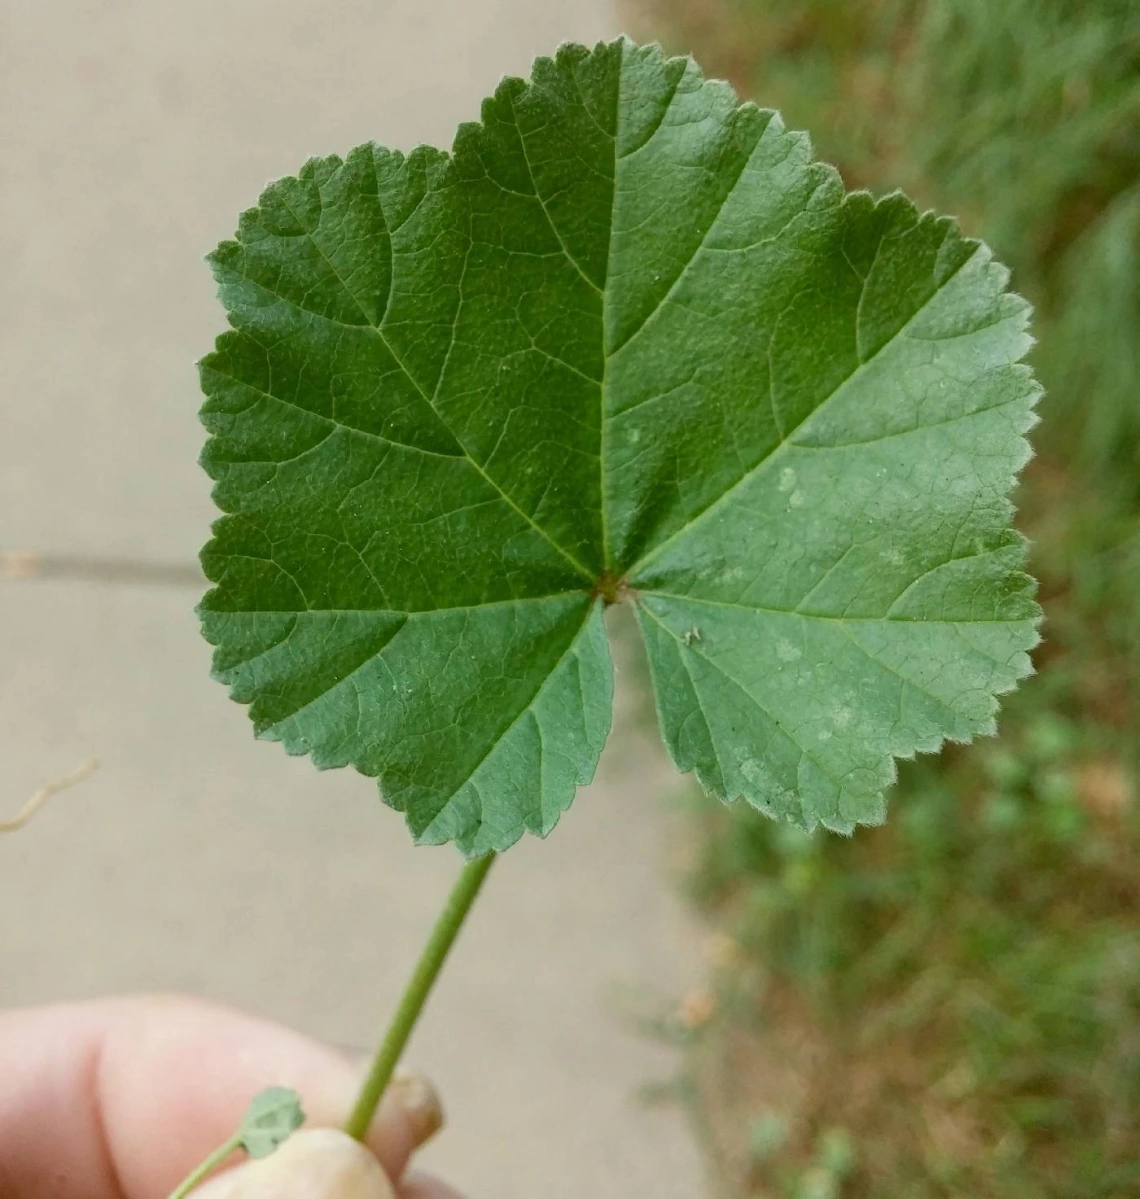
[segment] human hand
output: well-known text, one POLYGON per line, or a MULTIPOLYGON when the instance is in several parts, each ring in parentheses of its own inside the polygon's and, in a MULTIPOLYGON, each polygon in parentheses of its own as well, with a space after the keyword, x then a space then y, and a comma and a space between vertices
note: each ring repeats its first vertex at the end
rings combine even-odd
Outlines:
MULTIPOLYGON (((176 996, 108 1000, 0 1013, 0 1199, 163 1199, 194 1167, 234 1132, 252 1095, 271 1084, 298 1090, 307 1116, 306 1129, 337 1128, 348 1112, 360 1077, 352 1062, 335 1050, 282 1027, 212 1005, 176 996)), ((272 1156, 215 1177, 193 1194, 200 1199, 294 1199, 281 1180, 284 1169, 303 1185, 305 1199, 389 1199, 388 1179, 401 1199, 456 1199, 453 1192, 432 1180, 404 1176, 410 1155, 440 1127, 443 1116, 434 1090, 420 1078, 404 1078, 392 1083, 370 1130, 367 1150, 337 1133, 301 1131, 272 1156)))

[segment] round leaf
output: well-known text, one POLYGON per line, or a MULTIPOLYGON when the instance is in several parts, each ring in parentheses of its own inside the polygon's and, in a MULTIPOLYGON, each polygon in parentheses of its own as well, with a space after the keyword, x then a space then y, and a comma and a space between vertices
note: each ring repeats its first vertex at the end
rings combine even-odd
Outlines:
POLYGON ((808 140, 679 58, 622 39, 537 60, 530 80, 506 79, 446 154, 423 146, 406 156, 369 144, 272 184, 211 259, 232 327, 202 364, 207 467, 224 513, 202 558, 213 587, 200 608, 217 675, 249 709, 257 732, 325 767, 351 765, 374 777, 421 842, 456 841, 469 855, 507 848, 526 830, 545 836, 594 769, 611 721, 612 668, 601 613, 608 600, 632 601, 645 639, 665 741, 676 763, 725 800, 741 797, 772 815, 843 831, 880 818, 895 759, 992 730, 997 697, 1028 672, 1038 617, 1008 499, 1039 390, 1025 366, 1028 310, 986 248, 901 197, 846 193, 834 169, 812 161, 808 140))

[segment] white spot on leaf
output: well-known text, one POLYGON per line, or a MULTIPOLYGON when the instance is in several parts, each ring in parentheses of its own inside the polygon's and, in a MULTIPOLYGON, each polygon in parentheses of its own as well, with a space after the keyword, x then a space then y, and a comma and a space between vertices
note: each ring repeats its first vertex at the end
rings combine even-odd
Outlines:
POLYGON ((776 645, 776 653, 779 659, 783 662, 790 662, 794 661, 802 656, 802 651, 792 643, 785 639, 780 639, 776 645))
POLYGON ((739 761, 739 769, 744 778, 754 789, 754 797, 779 809, 794 806, 796 798, 793 792, 781 785, 769 767, 761 760, 754 758, 744 758, 739 761))

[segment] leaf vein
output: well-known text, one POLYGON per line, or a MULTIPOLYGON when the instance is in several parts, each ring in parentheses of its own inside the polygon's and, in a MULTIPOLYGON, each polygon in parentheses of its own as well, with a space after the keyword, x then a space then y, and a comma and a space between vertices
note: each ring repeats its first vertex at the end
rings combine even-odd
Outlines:
POLYGON ((746 472, 735 482, 660 543, 645 553, 639 561, 629 568, 628 574, 633 575, 680 537, 688 532, 700 521, 748 482, 780 451, 789 444, 792 437, 803 425, 847 388, 874 361, 903 334, 907 329, 945 289, 963 268, 976 257, 980 250, 976 250, 957 267, 925 300, 898 331, 864 361, 859 363, 844 379, 791 429, 746 472))

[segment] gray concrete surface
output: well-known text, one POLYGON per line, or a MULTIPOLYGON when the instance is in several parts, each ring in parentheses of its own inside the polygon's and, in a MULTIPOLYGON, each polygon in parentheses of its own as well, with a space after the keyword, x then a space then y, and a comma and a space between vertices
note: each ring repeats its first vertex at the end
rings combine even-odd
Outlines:
MULTIPOLYGON (((341 150, 370 137, 401 146, 448 137, 496 81, 567 38, 590 40, 614 30, 606 0, 322 0, 0 0, 0 550, 189 565, 212 517, 205 478, 197 472, 194 361, 222 324, 201 258, 269 177, 295 169, 309 153, 341 150)), ((350 1046, 372 1041, 458 864, 452 850, 413 850, 396 815, 379 805, 370 782, 342 771, 322 776, 250 735, 243 712, 206 678, 208 656, 191 616, 195 587, 66 579, 0 580, 1 812, 91 753, 104 760, 99 775, 56 801, 21 835, 0 839, 0 1003, 32 1003, 137 989, 185 989, 231 1001, 350 1046)), ((698 1158, 679 1111, 643 1106, 636 1091, 673 1070, 673 1053, 630 1028, 613 996, 620 990, 671 1003, 698 973, 695 936, 667 881, 664 791, 672 774, 635 738, 619 745, 548 844, 524 843, 499 864, 410 1052, 442 1084, 453 1118, 426 1161, 477 1197, 678 1198, 703 1192, 698 1158)))

